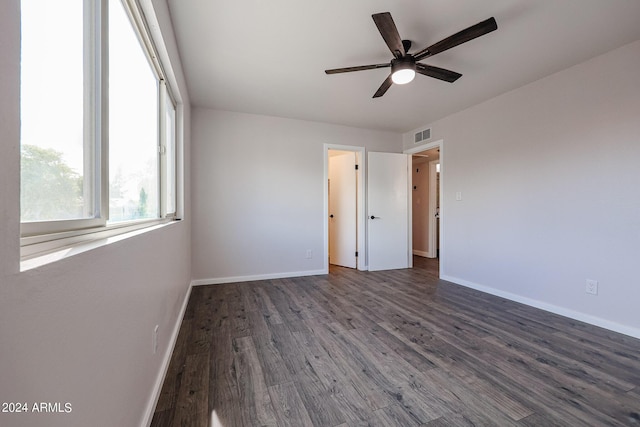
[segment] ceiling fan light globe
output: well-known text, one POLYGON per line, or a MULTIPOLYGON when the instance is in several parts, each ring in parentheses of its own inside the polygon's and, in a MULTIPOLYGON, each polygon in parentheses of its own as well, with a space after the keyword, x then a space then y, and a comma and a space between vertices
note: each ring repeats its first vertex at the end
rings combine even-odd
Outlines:
POLYGON ((416 74, 414 70, 409 68, 410 69, 401 69, 394 71, 391 78, 392 78, 393 83, 398 84, 406 84, 410 82, 414 79, 415 75, 416 74))

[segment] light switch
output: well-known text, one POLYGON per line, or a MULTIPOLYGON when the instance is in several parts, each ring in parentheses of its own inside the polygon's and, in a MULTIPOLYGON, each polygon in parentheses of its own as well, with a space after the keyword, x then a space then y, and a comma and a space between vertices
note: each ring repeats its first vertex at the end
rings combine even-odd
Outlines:
POLYGON ((456 201, 461 201, 462 199, 462 192, 456 192, 456 201))

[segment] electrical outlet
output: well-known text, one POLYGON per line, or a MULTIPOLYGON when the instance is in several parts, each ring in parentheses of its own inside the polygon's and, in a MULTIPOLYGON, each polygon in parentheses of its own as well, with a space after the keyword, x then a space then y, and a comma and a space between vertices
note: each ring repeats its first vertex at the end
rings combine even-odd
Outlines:
POLYGON ((462 201, 462 192, 458 191, 457 193, 456 191, 456 201, 462 201))
POLYGON ((312 259, 313 255, 313 253, 311 249, 308 249, 306 252, 306 259, 312 259))
POLYGON ((594 280, 587 279, 586 282, 586 286, 585 291, 590 294, 597 295, 598 293, 598 281, 594 280))
POLYGON ((159 325, 155 325, 152 336, 152 350, 153 354, 156 354, 158 349, 158 335, 159 325))

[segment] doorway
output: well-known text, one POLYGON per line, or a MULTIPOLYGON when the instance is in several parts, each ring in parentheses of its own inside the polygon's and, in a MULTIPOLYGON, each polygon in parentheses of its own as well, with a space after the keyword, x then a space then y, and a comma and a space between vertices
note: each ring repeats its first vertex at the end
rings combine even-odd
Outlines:
MULTIPOLYGON (((323 213, 325 213, 324 228, 324 273, 329 274, 330 256, 332 262, 361 270, 366 270, 364 249, 365 245, 365 235, 364 230, 365 224, 364 193, 365 189, 363 175, 365 171, 364 159, 365 153, 365 147, 350 146, 333 144, 324 144, 324 180, 325 184, 323 213), (354 158, 355 164, 351 166, 355 180, 355 193, 348 187, 352 184, 343 185, 336 183, 336 179, 330 180, 330 166, 340 163, 347 163, 346 158, 354 158), (354 201, 354 219, 348 209, 346 215, 352 217, 350 221, 343 221, 343 213, 332 212, 336 207, 336 194, 341 192, 348 193, 353 196, 343 196, 338 197, 350 205, 354 201), (347 265, 338 260, 344 256, 354 259, 355 265, 347 265), (333 157, 337 158, 335 164, 331 163, 333 157), (334 225, 342 225, 335 230, 334 225), (342 254, 334 252, 338 249, 342 254), (335 232, 339 233, 337 237, 335 232), (333 238, 329 235, 333 234, 333 238)), ((349 167, 343 164, 345 175, 349 167)))
POLYGON ((356 225, 357 247, 357 270, 404 268, 412 268, 410 222, 411 224, 410 187, 410 172, 411 164, 409 155, 398 153, 369 153, 365 161, 365 147, 324 144, 324 151, 324 241, 324 273, 329 273, 329 192, 329 154, 331 150, 355 152, 357 163, 357 216, 356 225), (385 261, 372 263, 372 253, 380 254, 385 251, 373 251, 377 248, 385 249, 387 253, 382 256, 374 257, 373 261, 385 261), (397 232, 399 228, 394 226, 401 223, 404 232, 397 232), (399 204, 404 204, 404 210, 390 208, 394 207, 399 208, 399 204), (371 179, 377 177, 388 176, 388 179, 371 179), (388 231, 390 227, 396 231, 390 235, 388 231), (404 258, 402 263, 396 262, 400 257, 404 258), (404 245, 396 243, 400 240, 404 240, 404 245), (375 161, 371 167, 372 157, 375 161))
POLYGON ((329 241, 329 264, 356 269, 358 256, 357 245, 357 172, 358 168, 355 151, 329 150, 328 183, 329 204, 328 217, 329 241))
POLYGON ((441 169, 443 160, 442 149, 442 140, 412 149, 404 152, 412 155, 412 247, 414 256, 438 261, 441 273, 442 264, 441 260, 442 252, 441 224, 442 212, 441 198, 442 192, 442 184, 441 169))

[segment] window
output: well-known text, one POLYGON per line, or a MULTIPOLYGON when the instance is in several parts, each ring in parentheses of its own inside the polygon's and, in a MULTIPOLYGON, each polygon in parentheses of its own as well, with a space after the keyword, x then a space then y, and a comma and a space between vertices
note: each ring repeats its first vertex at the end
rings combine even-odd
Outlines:
POLYGON ((87 92, 87 77, 89 73, 84 58, 87 47, 83 42, 83 3, 76 1, 23 0, 22 5, 21 109, 21 219, 28 222, 64 221, 94 218, 100 214, 94 202, 94 184, 91 172, 91 137, 85 118, 85 111, 90 96, 87 92), (60 25, 62 16, 67 24, 60 25))
POLYGON ((142 14, 134 0, 21 0, 22 57, 21 62, 21 215, 23 248, 35 243, 176 216, 176 104, 142 14))
POLYGON ((158 135, 159 88, 157 79, 120 0, 109 0, 109 200, 109 221, 114 222, 144 218, 156 218, 159 214, 158 186, 159 182, 158 135))

